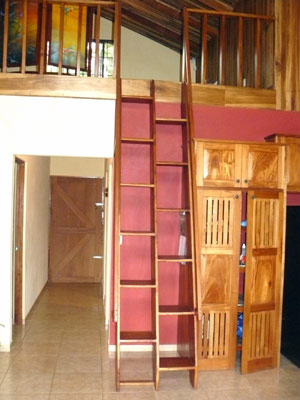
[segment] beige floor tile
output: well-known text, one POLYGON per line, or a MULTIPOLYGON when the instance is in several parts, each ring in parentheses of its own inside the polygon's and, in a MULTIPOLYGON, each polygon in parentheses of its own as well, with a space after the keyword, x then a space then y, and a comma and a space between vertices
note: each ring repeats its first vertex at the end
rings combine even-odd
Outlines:
POLYGON ((101 358, 98 356, 62 356, 58 358, 56 368, 56 373, 101 373, 101 358))
POLYGON ((85 394, 94 393, 101 393, 102 389, 102 383, 101 374, 91 374, 75 373, 77 374, 56 373, 54 376, 51 393, 87 393, 85 394))
POLYGON ((25 355, 33 356, 37 355, 50 356, 58 355, 59 353, 61 343, 45 343, 23 342, 18 353, 18 355, 22 356, 25 355))
POLYGON ((243 376, 238 373, 234 370, 229 370, 225 371, 200 371, 198 380, 199 386, 205 388, 206 390, 225 389, 246 389, 251 387, 251 386, 247 379, 243 376))
POLYGON ((202 390, 197 389, 199 390, 185 391, 178 390, 176 391, 169 391, 165 392, 161 391, 155 393, 155 399, 160 400, 210 400, 205 390, 200 389, 202 390))
POLYGON ((74 393, 70 394, 51 394, 49 398, 49 400, 101 400, 103 399, 102 394, 103 393, 91 394, 77 394, 74 393))
POLYGON ((87 341, 96 343, 100 343, 101 342, 101 338, 100 333, 98 330, 94 331, 86 330, 78 330, 76 331, 72 330, 74 331, 69 331, 65 332, 62 342, 62 343, 71 342, 76 342, 87 341))
POLYGON ((50 333, 46 331, 46 332, 31 334, 30 332, 25 335, 23 342, 45 343, 59 343, 61 342, 63 337, 63 333, 54 333, 50 332, 50 333))
MULTIPOLYGON (((103 400, 154 400, 159 399, 154 392, 144 392, 140 391, 138 392, 126 393, 122 392, 116 393, 103 393, 103 400)), ((167 400, 173 400, 170 396, 167 400)))
POLYGON ((258 400, 259 398, 253 388, 243 389, 245 388, 240 388, 238 389, 228 389, 210 390, 206 390, 207 395, 209 400, 258 400))
POLYGON ((299 400, 300 398, 300 385, 298 386, 281 386, 264 388, 260 388, 256 389, 256 398, 262 400, 299 400))
POLYGON ((78 342, 66 342, 61 344, 60 353, 62 355, 83 355, 100 356, 101 354, 101 348, 100 343, 96 343, 87 341, 82 341, 78 342))
POLYGON ((34 374, 30 372, 25 372, 21 373, 7 373, 0 387, 0 394, 42 394, 49 393, 52 381, 53 374, 34 374))
POLYGON ((245 379, 252 385, 256 387, 268 387, 289 386, 293 386, 297 385, 299 381, 297 378, 293 377, 286 373, 284 368, 277 368, 275 369, 266 370, 245 375, 245 379))
POLYGON ((21 355, 17 355, 14 359, 10 365, 8 372, 25 372, 30 371, 31 373, 35 373, 40 374, 38 373, 50 374, 54 372, 56 366, 57 356, 45 356, 41 354, 35 356, 21 355))
POLYGON ((189 377, 189 373, 186 371, 165 371, 167 372, 162 372, 160 375, 160 379, 159 390, 162 391, 192 391, 194 390, 190 382, 189 377))
POLYGON ((0 386, 2 382, 4 380, 5 374, 6 373, 0 373, 0 386))
POLYGON ((13 359, 12 357, 0 357, 0 374, 5 374, 7 371, 13 359))
POLYGON ((1 395, 0 393, 0 400, 48 400, 49 398, 49 394, 27 394, 29 395, 23 394, 7 394, 1 395))

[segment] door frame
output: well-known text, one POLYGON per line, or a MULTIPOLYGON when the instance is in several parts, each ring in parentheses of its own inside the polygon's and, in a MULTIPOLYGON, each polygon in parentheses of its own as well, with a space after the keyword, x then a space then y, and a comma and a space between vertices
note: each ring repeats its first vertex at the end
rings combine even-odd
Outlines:
POLYGON ((15 159, 15 195, 14 218, 14 240, 13 257, 14 261, 13 280, 13 314, 12 316, 14 324, 21 325, 23 324, 23 246, 24 224, 24 196, 25 174, 25 162, 17 157, 15 159))

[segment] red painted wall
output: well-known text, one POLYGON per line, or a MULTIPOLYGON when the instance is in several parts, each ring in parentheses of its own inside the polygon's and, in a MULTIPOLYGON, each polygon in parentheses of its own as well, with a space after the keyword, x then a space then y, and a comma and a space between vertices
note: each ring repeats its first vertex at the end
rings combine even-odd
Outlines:
MULTIPOLYGON (((300 134, 300 112, 285 112, 270 110, 259 110, 204 106, 196 105, 194 110, 195 136, 201 138, 223 139, 253 141, 263 141, 265 136, 276 133, 300 134)), ((151 189, 122 188, 121 229, 126 230, 151 230, 151 189)), ((121 279, 150 279, 151 266, 149 261, 151 252, 151 238, 140 238, 124 237, 121 249, 121 279)), ((121 299, 123 306, 121 313, 121 330, 151 330, 152 321, 150 316, 151 298, 150 290, 144 290, 122 289, 121 299)), ((121 161, 122 165, 122 174, 121 179, 122 183, 130 182, 149 183, 153 181, 150 171, 150 145, 125 144, 123 148, 121 161)), ((181 172, 180 168, 161 167, 158 171, 158 207, 177 207, 184 206, 185 200, 182 195, 181 172)), ((150 137, 150 118, 149 105, 141 104, 123 103, 122 108, 122 128, 124 137, 150 137)), ((157 125, 157 148, 158 160, 168 160, 181 161, 181 128, 157 125)), ((178 241, 180 232, 179 217, 172 215, 162 214, 158 220, 159 237, 161 238, 158 244, 160 254, 176 254, 178 250, 178 241)), ((160 264, 160 304, 176 304, 179 287, 179 264, 170 266, 160 264)), ((177 338, 176 321, 164 317, 161 321, 161 343, 176 343, 177 338)), ((158 117, 180 117, 180 105, 168 103, 158 103, 156 111, 158 117)), ((288 197, 288 204, 300 205, 300 195, 291 193, 288 197)), ((115 325, 112 321, 110 343, 115 343, 115 325)))

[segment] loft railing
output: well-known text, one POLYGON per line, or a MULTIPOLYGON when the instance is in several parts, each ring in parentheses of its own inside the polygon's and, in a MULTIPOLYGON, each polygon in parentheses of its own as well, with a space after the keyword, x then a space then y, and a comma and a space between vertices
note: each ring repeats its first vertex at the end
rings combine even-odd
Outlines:
POLYGON ((84 2, 77 0, 72 0, 65 2, 53 0, 0 0, 0 72, 5 73, 11 72, 84 76, 104 77, 109 76, 116 78, 120 73, 120 24, 121 12, 120 3, 115 1, 90 1, 84 2), (100 36, 101 18, 109 19, 113 24, 107 23, 105 28, 104 39, 100 36), (103 75, 103 65, 107 67, 107 73, 103 75))
POLYGON ((194 81, 197 83, 259 88, 273 88, 274 84, 274 30, 275 20, 274 16, 268 16, 240 13, 210 11, 184 8, 184 50, 189 55, 188 62, 189 75, 192 80, 192 71, 195 76, 194 81), (193 65, 194 72, 191 67, 191 61, 193 65))

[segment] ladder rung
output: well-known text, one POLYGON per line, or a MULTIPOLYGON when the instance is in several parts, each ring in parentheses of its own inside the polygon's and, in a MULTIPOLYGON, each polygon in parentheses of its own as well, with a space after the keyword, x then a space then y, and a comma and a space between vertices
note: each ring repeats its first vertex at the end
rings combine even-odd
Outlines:
POLYGON ((150 188, 154 188, 155 186, 154 184, 140 183, 121 183, 120 186, 123 187, 133 187, 150 188))
POLYGON ((193 358, 183 357, 163 357, 159 359, 159 370, 191 370, 196 368, 195 366, 195 362, 193 358))
POLYGON ((123 137, 122 139, 121 137, 121 141, 125 143, 145 144, 150 144, 154 142, 154 139, 150 138, 141 138, 123 137))
POLYGON ((161 166, 188 166, 188 162, 183 162, 167 161, 158 161, 156 164, 156 165, 161 166))
POLYGON ((191 262, 193 261, 191 257, 187 256, 166 256, 168 255, 162 256, 163 255, 159 256, 158 257, 158 261, 161 262, 191 262))
POLYGON ((193 309, 190 308, 192 307, 180 305, 162 305, 160 306, 159 307, 159 314, 162 315, 194 315, 195 313, 193 309))
POLYGON ((145 380, 127 381, 123 380, 118 383, 123 386, 127 385, 130 386, 137 386, 144 385, 142 386, 154 385, 154 381, 149 380, 145 380))
POLYGON ((121 280, 120 282, 120 286, 126 288, 155 288, 156 286, 155 281, 151 280, 121 280))
POLYGON ((149 102, 153 100, 153 97, 151 96, 142 96, 126 95, 122 95, 122 101, 126 102, 134 102, 138 103, 143 102, 149 102))
POLYGON ((155 335, 153 332, 145 331, 121 331, 120 334, 120 341, 123 342, 133 342, 131 343, 140 342, 155 342, 156 340, 155 335))
POLYGON ((157 208, 156 211, 159 212, 190 212, 190 209, 178 208, 157 208))
POLYGON ((183 118, 156 118, 156 123, 167 124, 183 124, 187 122, 187 119, 183 118))
POLYGON ((127 236, 155 236, 155 232, 139 231, 122 231, 121 230, 120 235, 127 236))

